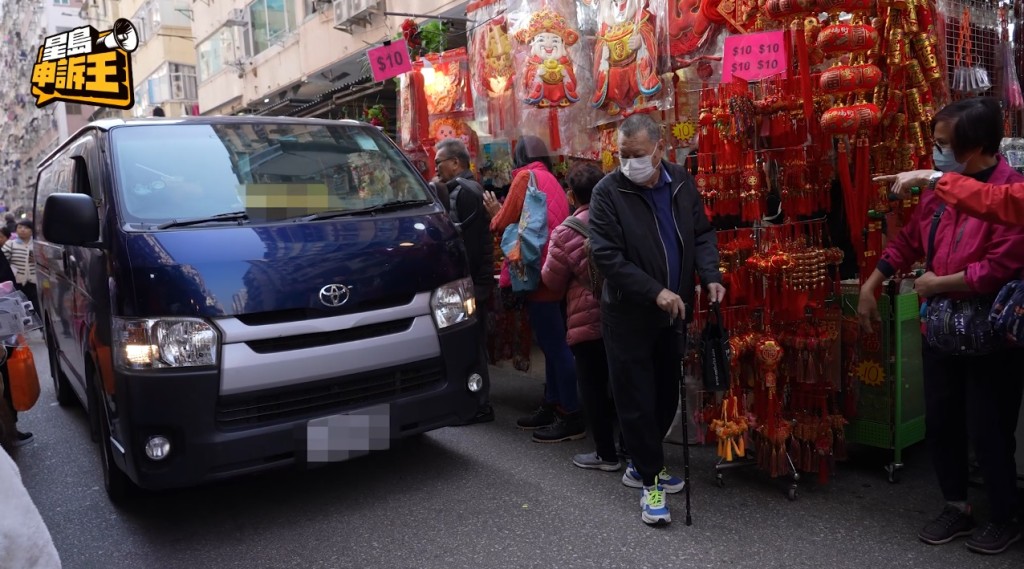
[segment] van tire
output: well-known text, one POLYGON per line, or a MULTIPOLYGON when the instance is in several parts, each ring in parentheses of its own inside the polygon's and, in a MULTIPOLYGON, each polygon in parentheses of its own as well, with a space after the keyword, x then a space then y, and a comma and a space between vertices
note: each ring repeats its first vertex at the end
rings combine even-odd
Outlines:
POLYGON ((117 506, 123 506, 130 502, 138 493, 138 487, 118 465, 114 459, 114 451, 111 447, 111 435, 107 407, 94 381, 90 381, 90 386, 95 393, 96 407, 96 412, 98 420, 100 437, 99 443, 104 487, 111 502, 117 506))
POLYGON ((58 404, 63 407, 70 407, 77 403, 77 397, 71 387, 68 379, 65 373, 60 369, 59 360, 56 344, 52 336, 52 324, 48 323, 45 336, 51 375, 54 386, 54 391, 58 404))

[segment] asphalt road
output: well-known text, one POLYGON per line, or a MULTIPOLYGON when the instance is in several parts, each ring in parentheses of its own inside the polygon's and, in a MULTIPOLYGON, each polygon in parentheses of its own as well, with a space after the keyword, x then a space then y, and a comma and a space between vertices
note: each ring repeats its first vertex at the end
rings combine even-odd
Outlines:
MULTIPOLYGON (((113 508, 103 492, 98 451, 90 441, 82 409, 65 410, 55 404, 43 346, 34 344, 44 390, 38 406, 22 416, 21 426, 34 432, 37 440, 17 455, 25 482, 46 521, 66 568, 190 568, 621 568, 966 568, 1022 567, 1024 542, 998 558, 970 554, 960 542, 937 548, 918 543, 915 531, 941 508, 924 450, 910 449, 901 484, 889 485, 881 469, 891 458, 874 451, 857 452, 828 486, 805 481, 795 502, 785 499, 785 486, 751 470, 728 472, 724 489, 713 485, 714 449, 697 447, 693 452, 693 526, 685 527, 682 494, 669 498, 675 522, 666 529, 647 528, 639 519, 639 491, 622 486, 619 474, 582 471, 568 461, 573 453, 591 450, 587 441, 542 446, 514 427, 514 417, 533 408, 542 391, 538 380, 507 370, 494 369, 496 423, 444 429, 376 455, 308 471, 283 471, 148 497, 126 509, 113 508)), ((669 467, 682 472, 682 446, 667 445, 669 467)))

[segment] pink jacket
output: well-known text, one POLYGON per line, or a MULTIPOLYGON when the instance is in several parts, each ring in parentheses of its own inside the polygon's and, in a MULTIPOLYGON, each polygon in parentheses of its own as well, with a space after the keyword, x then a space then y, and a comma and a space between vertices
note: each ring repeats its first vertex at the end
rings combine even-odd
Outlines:
MULTIPOLYGON (((977 294, 995 294, 1006 283, 1021 276, 1024 271, 1024 228, 999 225, 971 217, 948 205, 940 219, 935 238, 932 270, 938 276, 945 276, 964 271, 967 285, 977 294)), ((942 202, 933 191, 923 192, 919 204, 908 222, 880 256, 879 269, 884 273, 905 271, 916 261, 925 258, 933 215, 942 202)), ((999 185, 1024 181, 1024 177, 1016 172, 1001 158, 988 183, 999 185)))
MULTIPOLYGON (((518 223, 522 211, 529 182, 529 172, 533 171, 538 188, 546 194, 548 231, 549 239, 554 231, 569 215, 569 207, 566 193, 556 178, 539 162, 534 162, 512 172, 514 176, 508 195, 499 212, 491 219, 491 231, 500 235, 509 224, 518 223)), ((540 287, 529 295, 529 300, 540 302, 552 302, 560 300, 562 296, 547 289, 542 282, 540 287)), ((511 287, 507 258, 503 263, 499 281, 499 287, 511 287)), ((541 253, 542 266, 547 257, 549 245, 545 245, 541 253)))
MULTIPOLYGON (((568 322, 567 343, 571 345, 601 339, 600 302, 589 289, 588 258, 585 249, 585 239, 579 232, 564 226, 560 226, 553 230, 549 243, 548 254, 542 269, 542 279, 546 287, 552 291, 568 297, 568 322)), ((583 206, 574 213, 581 221, 589 222, 589 206, 583 206)))

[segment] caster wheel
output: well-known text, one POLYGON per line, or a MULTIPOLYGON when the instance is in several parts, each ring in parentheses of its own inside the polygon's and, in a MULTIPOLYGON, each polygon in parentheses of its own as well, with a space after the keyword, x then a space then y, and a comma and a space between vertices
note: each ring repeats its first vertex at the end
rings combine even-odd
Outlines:
POLYGON ((789 501, 794 501, 797 499, 798 495, 797 488, 795 487, 790 487, 787 493, 787 497, 789 501))
POLYGON ((886 467, 887 477, 888 482, 892 484, 900 483, 900 466, 893 464, 886 467))
POLYGON ((718 475, 716 478, 715 484, 720 488, 724 488, 725 484, 723 475, 718 475))

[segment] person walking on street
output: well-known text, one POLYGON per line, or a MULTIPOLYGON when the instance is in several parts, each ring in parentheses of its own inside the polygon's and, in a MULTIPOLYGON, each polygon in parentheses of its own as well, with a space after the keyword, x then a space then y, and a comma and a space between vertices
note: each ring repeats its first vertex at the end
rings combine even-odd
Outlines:
POLYGON ((616 450, 614 438, 615 425, 614 404, 611 399, 607 356, 601 330, 599 290, 594 290, 600 280, 591 268, 588 224, 590 203, 593 189, 605 175, 599 168, 590 164, 578 164, 567 175, 569 203, 576 208, 574 214, 553 231, 550 239, 549 253, 542 270, 542 281, 553 291, 567 295, 567 331, 566 339, 575 359, 579 388, 589 429, 594 438, 595 452, 580 454, 573 457, 573 463, 580 468, 601 470, 611 472, 619 470, 622 465, 616 450))
MULTIPOLYGON (((543 403, 534 413, 517 420, 517 427, 533 431, 534 442, 551 443, 584 438, 586 430, 581 411, 573 356, 566 341, 566 326, 561 306, 562 297, 542 282, 527 296, 527 309, 530 325, 545 359, 545 390, 543 403)), ((548 148, 543 141, 534 136, 524 136, 517 142, 513 156, 516 169, 508 195, 503 204, 499 204, 492 192, 485 193, 485 204, 492 216, 491 231, 500 234, 510 225, 519 223, 531 178, 535 180, 537 188, 546 196, 547 229, 549 237, 569 215, 569 206, 565 191, 553 174, 548 148)), ((500 286, 511 287, 508 259, 502 266, 500 286)), ((545 243, 541 251, 540 268, 542 268, 548 254, 549 245, 545 243)))
POLYGON ((594 190, 590 207, 590 227, 594 260, 605 280, 601 301, 602 332, 607 349, 614 400, 631 461, 622 479, 625 485, 641 489, 641 519, 652 526, 671 522, 665 494, 683 491, 684 481, 666 472, 662 442, 671 425, 680 399, 681 359, 684 353, 685 321, 692 317, 697 274, 713 302, 722 302, 726 292, 721 282, 715 232, 707 218, 692 176, 683 167, 663 161, 666 148, 658 124, 647 114, 636 114, 624 120, 618 130, 620 168, 606 176, 594 190))
POLYGON ((33 223, 29 220, 22 220, 17 223, 16 238, 9 241, 3 245, 2 250, 15 274, 17 288, 22 291, 31 302, 37 314, 39 310, 36 283, 36 270, 33 247, 33 223))
MULTIPOLYGON (((969 535, 966 546, 975 553, 1000 554, 1021 538, 1018 517, 1017 471, 1014 454, 1016 429, 1024 388, 1024 349, 1007 347, 982 355, 959 355, 929 344, 925 337, 922 346, 926 440, 945 505, 941 513, 917 533, 920 541, 938 546, 969 535), (972 448, 978 459, 989 504, 989 520, 977 529, 968 496, 969 452, 972 448)), ((923 258, 928 260, 926 272, 915 280, 915 291, 931 303, 942 297, 983 302, 1024 271, 1024 228, 989 223, 947 206, 933 192, 925 191, 907 223, 881 254, 876 268, 862 286, 857 310, 862 327, 868 332, 879 319, 876 292, 886 279, 904 271, 923 258)), ((1014 171, 997 152, 1003 135, 1003 115, 998 99, 974 98, 954 102, 937 113, 932 122, 935 147, 932 158, 942 172, 958 172, 979 182, 1003 184, 1024 182, 1024 177, 1014 171)))
MULTIPOLYGON (((477 182, 470 168, 470 155, 464 143, 458 139, 451 138, 443 140, 436 145, 435 163, 439 182, 444 185, 448 201, 446 205, 452 220, 459 229, 466 248, 475 293, 477 318, 481 325, 481 357, 486 358, 486 352, 489 308, 494 284, 493 243, 490 231, 490 219, 483 202, 483 190, 477 182)), ((480 410, 470 423, 494 421, 494 411, 486 398, 481 404, 480 410)))
MULTIPOLYGON (((2 401, 0 401, 0 405, 5 405, 13 423, 16 427, 18 415, 14 408, 9 381, 8 360, 5 356, 0 364, 0 375, 2 375, 2 401)), ((16 282, 15 274, 6 256, 0 256, 0 283, 9 282, 16 282)), ((14 436, 10 438, 13 442, 14 446, 20 446, 28 444, 34 440, 34 435, 30 432, 24 432, 14 428, 14 436)), ((0 350, 7 350, 8 354, 12 348, 0 346, 0 350)))
POLYGON ((9 235, 15 233, 17 225, 15 215, 9 212, 5 214, 5 227, 8 231, 9 235))
POLYGON ((3 246, 10 240, 12 236, 12 232, 5 227, 0 227, 0 249, 1 251, 3 246))

